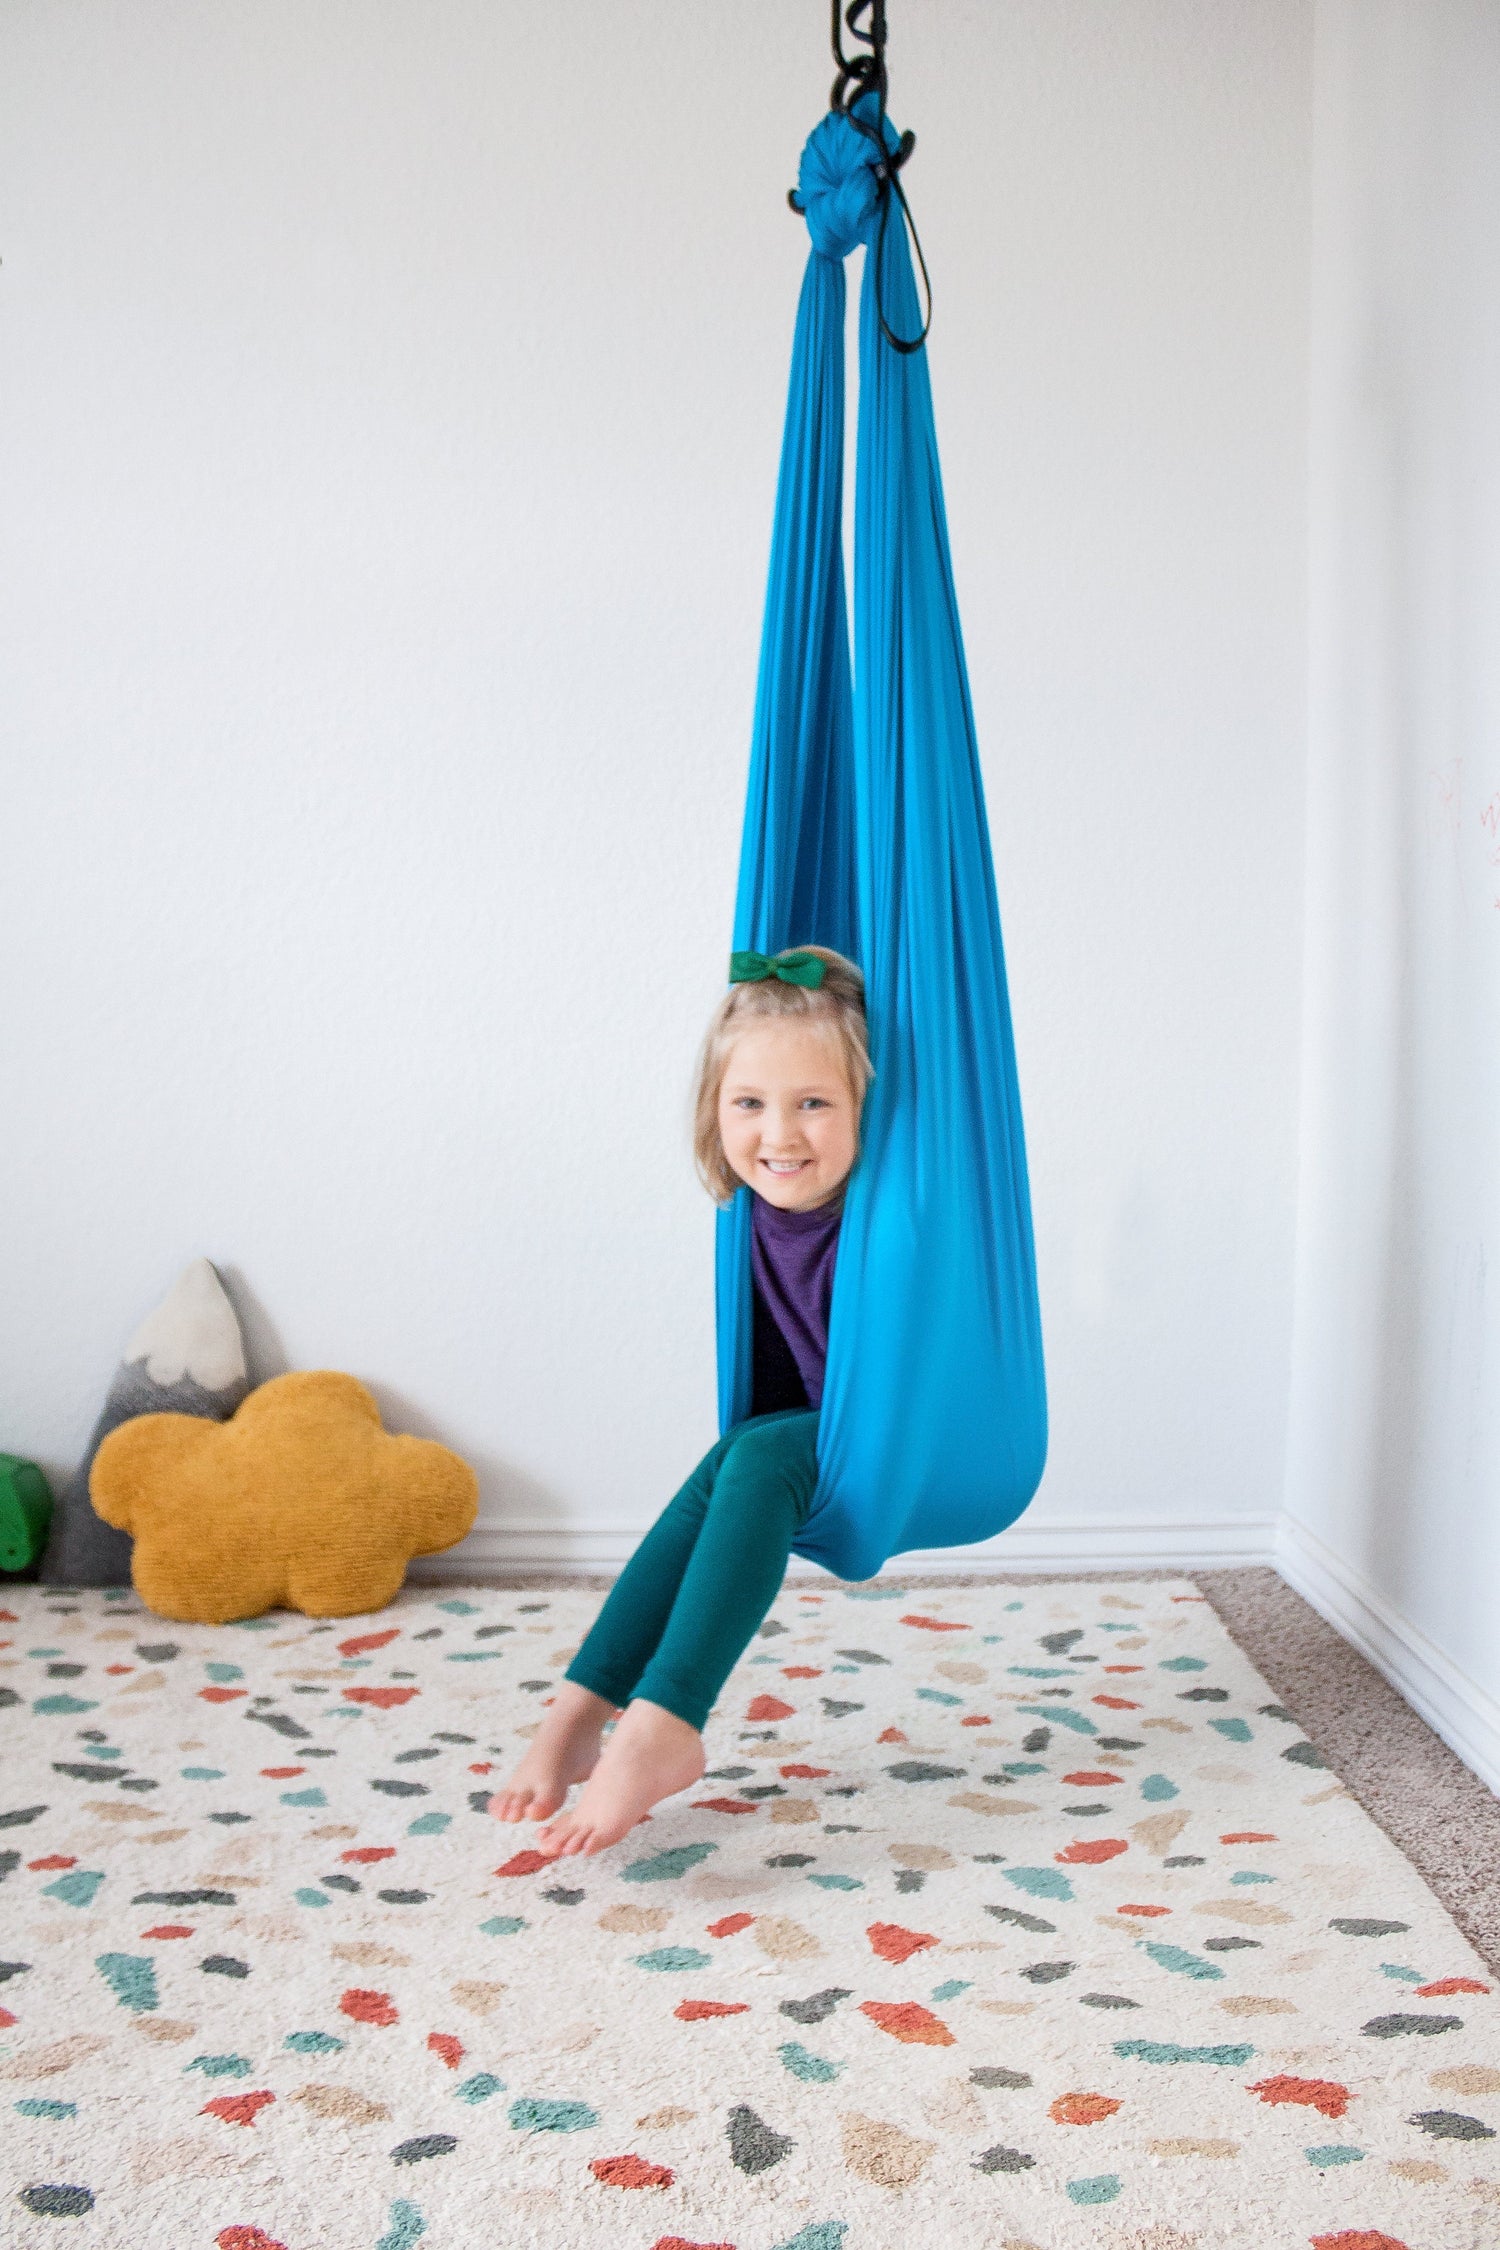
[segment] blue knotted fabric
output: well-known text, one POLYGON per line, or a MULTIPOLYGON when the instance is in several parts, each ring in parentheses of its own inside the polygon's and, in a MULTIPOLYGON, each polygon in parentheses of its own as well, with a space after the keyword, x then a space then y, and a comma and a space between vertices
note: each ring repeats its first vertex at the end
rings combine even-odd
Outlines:
MULTIPOLYGON (((864 968, 874 1070, 842 1223, 819 1432, 818 1494, 795 1551, 849 1580, 873 1575, 893 1553, 982 1540, 1013 1522, 1036 1490, 1046 1455, 1046 1403, 1024 1138, 988 826, 949 550, 925 349, 900 354, 881 332, 915 337, 922 322, 899 208, 882 229, 876 143, 836 110, 817 126, 803 153, 798 188, 812 240, 797 318, 773 535, 732 946, 767 954, 815 942, 846 952, 864 968), (851 681, 842 545, 845 255, 864 243, 854 565, 855 663, 851 681)), ((751 1411, 750 1189, 742 1189, 718 1220, 717 1269, 720 1424, 727 1430, 751 1411)))

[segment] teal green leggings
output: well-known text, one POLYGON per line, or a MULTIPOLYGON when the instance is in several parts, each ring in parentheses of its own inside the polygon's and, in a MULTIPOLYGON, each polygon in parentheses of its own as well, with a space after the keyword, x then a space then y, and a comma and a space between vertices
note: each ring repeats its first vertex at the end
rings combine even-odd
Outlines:
POLYGON ((731 1670, 779 1591, 794 1537, 808 1515, 816 1485, 818 1414, 805 1409, 757 1417, 735 1427, 706 1455, 648 1532, 615 1584, 565 1677, 620 1707, 639 1697, 667 1709, 700 1732, 731 1670))

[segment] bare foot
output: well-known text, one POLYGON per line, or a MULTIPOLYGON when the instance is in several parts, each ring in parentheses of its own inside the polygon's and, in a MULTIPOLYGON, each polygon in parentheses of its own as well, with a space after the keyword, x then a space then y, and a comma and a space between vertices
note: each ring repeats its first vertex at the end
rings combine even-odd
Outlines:
POLYGON ((680 1718, 651 1702, 632 1700, 601 1753, 595 1769, 574 1809, 538 1831, 537 1846, 551 1857, 598 1852, 621 1839, 664 1798, 695 1784, 703 1775, 705 1760, 701 1735, 680 1718))
POLYGON ((603 1726, 615 1713, 615 1706, 571 1681, 563 1681, 530 1746, 504 1788, 492 1795, 487 1810, 498 1820, 547 1819, 559 1810, 572 1783, 587 1779, 598 1763, 603 1726))

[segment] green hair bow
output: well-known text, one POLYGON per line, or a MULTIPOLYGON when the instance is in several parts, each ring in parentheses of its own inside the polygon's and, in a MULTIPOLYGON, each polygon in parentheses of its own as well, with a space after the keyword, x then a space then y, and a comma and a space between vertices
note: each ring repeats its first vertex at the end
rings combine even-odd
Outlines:
POLYGON ((826 964, 816 954, 803 950, 794 950, 772 957, 752 951, 733 952, 730 959, 729 980, 731 984, 763 981, 772 977, 788 984, 810 989, 819 989, 825 980, 826 964))

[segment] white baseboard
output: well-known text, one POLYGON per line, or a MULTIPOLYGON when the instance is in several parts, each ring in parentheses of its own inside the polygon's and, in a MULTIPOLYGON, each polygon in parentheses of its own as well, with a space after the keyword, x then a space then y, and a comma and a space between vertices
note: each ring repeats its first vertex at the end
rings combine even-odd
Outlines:
MULTIPOLYGON (((1116 1567, 1187 1569, 1273 1563, 1275 1553, 1275 1519, 1270 1516, 1128 1521, 1113 1518, 1055 1519, 1027 1514, 993 1540, 969 1546, 908 1551, 887 1566, 921 1575, 1079 1570, 1116 1567)), ((645 1528, 571 1526, 538 1520, 481 1522, 459 1547, 414 1564, 413 1578, 453 1580, 487 1574, 587 1574, 615 1572, 629 1559, 645 1528)))
POLYGON ((1391 1605, 1356 1569, 1290 1516, 1282 1516, 1275 1563, 1284 1580, 1373 1664, 1481 1780, 1500 1794, 1500 1705, 1391 1605))

